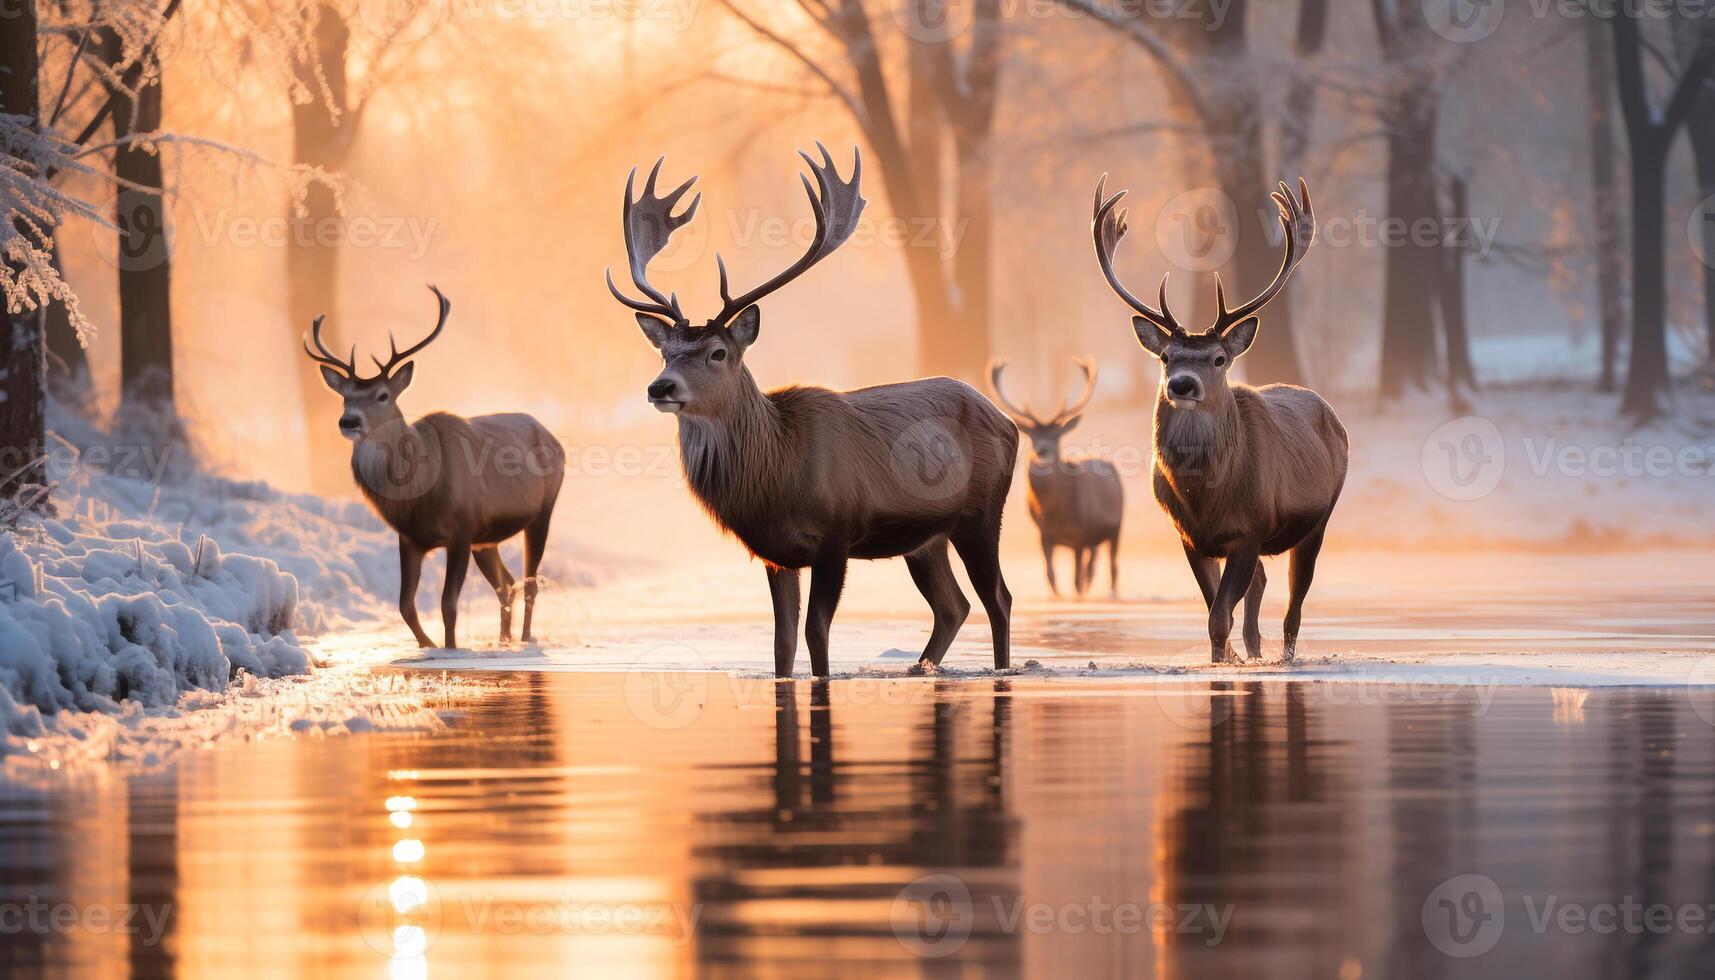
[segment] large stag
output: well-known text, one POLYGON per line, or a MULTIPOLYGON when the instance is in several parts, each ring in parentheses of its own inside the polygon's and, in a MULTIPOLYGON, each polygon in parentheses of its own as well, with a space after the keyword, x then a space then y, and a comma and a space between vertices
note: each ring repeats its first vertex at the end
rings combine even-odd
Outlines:
POLYGON ((1052 591, 1058 595, 1053 556, 1055 548, 1065 547, 1073 551, 1075 591, 1084 596, 1093 580, 1097 550, 1106 543, 1110 561, 1110 594, 1117 597, 1117 554, 1124 508, 1123 485, 1115 468, 1108 460, 1065 454, 1060 447, 1061 438, 1077 425, 1095 390, 1096 376, 1093 362, 1086 357, 1075 361, 1084 375, 1085 388, 1077 400, 1043 420, 1025 404, 1017 406, 1004 395, 1000 381, 1007 362, 999 359, 990 365, 991 385, 997 401, 1031 441, 1028 502, 1031 515, 1039 529, 1048 582, 1052 591))
POLYGON ((326 384, 344 399, 339 431, 353 442, 352 473, 364 496, 399 536, 400 612, 421 647, 434 646, 418 619, 416 596, 424 554, 439 547, 447 550, 447 566, 441 606, 446 647, 456 647, 457 600, 472 559, 501 600, 500 640, 509 641, 517 583, 499 555, 498 545, 521 532, 525 535, 523 642, 529 642, 540 565, 555 502, 563 480, 565 455, 560 443, 535 418, 517 413, 468 418, 437 412, 407 424, 397 401, 411 382, 414 364, 408 360, 442 334, 451 304, 434 285, 429 287, 440 303, 437 325, 425 339, 401 352, 389 336, 391 354, 375 377, 359 377, 355 349, 344 359, 331 352, 322 340, 323 317, 317 316, 304 349, 319 364, 326 384))
POLYGON ((1092 228, 1098 262, 1113 291, 1137 313, 1132 322, 1140 344, 1162 362, 1161 386, 1155 412, 1155 496, 1180 531, 1184 549, 1208 606, 1212 661, 1231 659, 1228 643, 1235 603, 1245 597, 1244 644, 1252 660, 1261 656, 1257 617, 1267 579, 1260 558, 1290 551, 1290 600, 1284 623, 1284 658, 1295 655, 1303 604, 1311 583, 1326 527, 1347 475, 1349 437, 1332 407, 1312 390, 1281 384, 1253 387, 1229 382, 1230 365, 1252 345, 1258 326, 1257 313, 1280 292, 1310 246, 1316 227, 1307 188, 1300 179, 1297 199, 1283 182, 1274 196, 1284 233, 1284 258, 1274 280, 1252 300, 1229 310, 1217 275, 1217 319, 1209 330, 1193 334, 1179 325, 1168 308, 1164 276, 1156 309, 1132 294, 1121 283, 1112 266, 1115 247, 1127 231, 1126 210, 1115 210, 1125 191, 1105 197, 1105 174, 1096 190, 1092 228))
POLYGON ((645 300, 630 298, 607 280, 614 297, 633 310, 644 334, 662 355, 664 367, 647 388, 648 399, 660 411, 676 415, 682 462, 688 485, 715 520, 763 561, 773 601, 775 674, 789 677, 794 667, 800 606, 799 570, 812 570, 805 634, 814 675, 828 675, 828 632, 842 589, 848 560, 903 556, 916 584, 933 609, 933 628, 917 669, 938 665, 970 609, 954 578, 947 551, 949 541, 958 552, 991 622, 995 667, 1009 665, 1010 598, 998 561, 998 535, 1017 450, 1017 429, 985 397, 962 382, 940 377, 842 392, 802 385, 761 392, 743 360, 761 328, 757 303, 822 260, 852 236, 865 203, 859 192, 862 161, 855 156, 851 180, 841 181, 831 156, 819 145, 822 161, 804 155, 816 182, 803 178, 817 228, 807 251, 786 270, 738 297, 730 294, 725 263, 717 257, 723 307, 712 319, 694 326, 680 309, 677 295, 665 295, 646 280, 647 264, 695 213, 700 194, 679 214, 672 213, 697 178, 657 197, 658 160, 637 200, 632 197, 635 169, 627 183, 623 215, 631 278, 645 300))

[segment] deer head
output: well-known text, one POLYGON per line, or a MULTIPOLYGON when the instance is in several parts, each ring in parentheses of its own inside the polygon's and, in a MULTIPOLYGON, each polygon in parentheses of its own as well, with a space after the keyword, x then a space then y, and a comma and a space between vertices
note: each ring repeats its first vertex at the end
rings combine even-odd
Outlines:
POLYGON ((1086 357, 1073 360, 1084 376, 1084 388, 1077 400, 1069 406, 1065 405, 1046 419, 1037 416, 1027 404, 1016 405, 1004 395, 1001 383, 1002 374, 1008 362, 1004 360, 993 361, 990 365, 991 386, 999 403, 1030 440, 1033 465, 1050 468, 1058 463, 1060 439, 1077 425, 1095 390, 1096 373, 1093 361, 1086 357))
POLYGON ((678 215, 672 212, 697 179, 693 176, 671 192, 659 197, 654 191, 663 160, 656 162, 639 197, 633 199, 635 168, 627 181, 624 211, 625 238, 632 280, 646 300, 631 299, 616 287, 609 269, 606 283, 616 299, 636 312, 636 320, 647 338, 662 353, 664 368, 646 389, 650 401, 660 412, 720 416, 733 399, 754 383, 743 365, 743 356, 759 335, 760 315, 757 303, 819 262, 850 238, 866 202, 860 194, 861 158, 855 148, 851 180, 842 182, 828 150, 817 142, 821 163, 801 152, 816 181, 801 175, 817 225, 809 250, 786 270, 737 297, 731 295, 725 262, 717 255, 722 309, 702 325, 693 325, 681 310, 677 295, 665 295, 648 283, 647 263, 665 247, 672 233, 692 219, 700 201, 700 193, 678 215))
POLYGON ((1191 333, 1180 326, 1167 306, 1167 275, 1161 281, 1158 310, 1136 297, 1119 281, 1112 264, 1115 248, 1127 231, 1127 210, 1115 208, 1127 191, 1105 197, 1105 173, 1096 187, 1092 228, 1096 252, 1102 271, 1115 293, 1137 313, 1132 322, 1139 344, 1162 361, 1163 396, 1174 409, 1193 411, 1208 403, 1223 401, 1230 396, 1228 373, 1232 362, 1252 346, 1258 326, 1257 313, 1282 290, 1293 271, 1305 256, 1314 235, 1314 217, 1305 181, 1299 179, 1297 199, 1283 181, 1273 194, 1284 233, 1284 257, 1274 280, 1254 299, 1228 310, 1220 280, 1216 275, 1217 313, 1215 324, 1201 333, 1191 333))
POLYGON ((443 330, 450 311, 450 302, 435 286, 429 285, 439 304, 438 322, 427 337, 402 352, 389 332, 390 356, 386 362, 372 358, 381 371, 371 378, 361 378, 357 372, 355 344, 348 358, 340 358, 328 349, 322 339, 323 315, 315 318, 310 335, 304 341, 306 353, 321 366, 320 370, 326 384, 343 398, 343 410, 338 422, 342 435, 356 443, 386 425, 402 423, 404 419, 396 401, 412 381, 413 364, 409 359, 436 339, 443 330))

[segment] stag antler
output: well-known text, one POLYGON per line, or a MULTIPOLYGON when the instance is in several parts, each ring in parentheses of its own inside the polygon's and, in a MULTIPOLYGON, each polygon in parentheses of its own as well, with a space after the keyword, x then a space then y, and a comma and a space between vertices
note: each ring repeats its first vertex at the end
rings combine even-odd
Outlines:
POLYGON ((390 356, 388 361, 384 363, 379 358, 371 357, 380 369, 379 377, 384 378, 390 376, 395 367, 426 347, 440 335, 447 321, 450 310, 450 302, 435 285, 430 284, 427 288, 437 297, 439 308, 437 324, 426 338, 402 352, 398 350, 393 333, 389 331, 390 356))
POLYGON ((1279 189, 1271 195, 1277 205, 1284 234, 1284 253, 1281 266, 1273 281, 1256 297, 1234 309, 1228 311, 1218 273, 1216 279, 1218 317, 1210 331, 1218 335, 1254 315, 1281 291, 1292 273, 1306 255, 1314 235, 1315 224, 1313 212, 1305 180, 1298 178, 1299 198, 1295 200, 1285 181, 1279 183, 1279 189))
POLYGON ((1027 405, 1015 405, 1003 392, 1001 381, 1002 373, 1009 362, 1005 359, 995 359, 990 361, 989 370, 992 389, 1001 407, 1017 420, 1026 421, 1035 427, 1045 424, 1030 409, 1027 405))
POLYGON ((1146 320, 1167 334, 1183 336, 1185 332, 1170 312, 1167 301, 1167 275, 1163 276, 1159 293, 1160 310, 1153 308, 1132 294, 1119 280, 1112 265, 1115 249, 1128 230, 1126 209, 1113 210, 1128 191, 1122 190, 1109 197, 1104 197, 1107 174, 1104 173, 1098 182, 1095 194, 1092 230, 1097 256, 1103 273, 1115 293, 1129 306, 1146 320))
POLYGON ((808 177, 800 175, 811 204, 816 223, 816 231, 810 246, 803 256, 780 274, 735 298, 730 293, 727 271, 723 259, 717 254, 723 308, 710 323, 724 325, 733 317, 797 277, 845 243, 856 229, 858 219, 867 203, 860 193, 861 171, 861 155, 855 146, 852 176, 849 181, 840 181, 835 163, 825 146, 819 140, 816 145, 822 157, 820 165, 807 153, 799 152, 817 179, 813 188, 808 177))
POLYGON ((698 178, 693 176, 664 196, 655 196, 656 181, 664 161, 663 157, 657 160, 647 179, 641 195, 634 201, 633 194, 636 168, 632 169, 627 180, 623 213, 626 247, 632 280, 649 301, 635 300, 622 293, 614 284, 610 267, 606 272, 607 285, 614 297, 632 310, 666 317, 674 324, 686 322, 676 295, 666 296, 647 281, 647 264, 665 248, 674 232, 693 218, 700 203, 700 191, 680 214, 673 214, 673 210, 698 178))
POLYGON ((342 373, 346 378, 355 380, 358 376, 355 365, 356 349, 354 344, 349 359, 342 359, 329 350, 322 339, 322 329, 325 319, 325 314, 316 316, 313 322, 311 333, 304 338, 304 350, 316 362, 332 368, 342 373), (313 338, 315 349, 311 349, 310 343, 313 338))
POLYGON ((1093 359, 1086 357, 1074 358, 1074 362, 1084 375, 1084 389, 1075 403, 1068 407, 1063 407, 1054 417, 1054 424, 1062 424, 1081 413, 1093 397, 1096 385, 1096 371, 1093 359))

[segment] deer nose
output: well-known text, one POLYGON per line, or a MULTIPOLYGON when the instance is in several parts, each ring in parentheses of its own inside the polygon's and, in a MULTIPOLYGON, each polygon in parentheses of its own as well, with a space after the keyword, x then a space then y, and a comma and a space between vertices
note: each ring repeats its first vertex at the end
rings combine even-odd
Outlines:
POLYGON ((358 416, 354 415, 343 415, 339 420, 338 424, 341 430, 346 431, 357 430, 360 426, 361 422, 358 416))
POLYGON ((658 379, 649 385, 647 391, 649 398, 656 400, 666 399, 674 393, 675 387, 675 381, 668 379, 658 379))
POLYGON ((1196 394, 1198 387, 1196 379, 1190 375, 1181 374, 1170 379, 1167 386, 1169 393, 1176 397, 1190 397, 1196 394))

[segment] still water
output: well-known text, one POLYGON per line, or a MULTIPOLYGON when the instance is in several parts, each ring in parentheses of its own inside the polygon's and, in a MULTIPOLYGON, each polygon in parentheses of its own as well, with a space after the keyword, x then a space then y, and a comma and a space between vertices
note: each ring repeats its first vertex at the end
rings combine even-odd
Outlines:
POLYGON ((1715 957, 1715 690, 1494 688, 1265 682, 1144 683, 1096 679, 866 679, 782 683, 717 674, 491 674, 439 731, 220 743, 149 772, 80 771, 35 787, 0 786, 0 974, 247 976, 306 974, 383 978, 524 975, 751 976, 1709 976, 1715 957))

